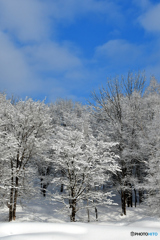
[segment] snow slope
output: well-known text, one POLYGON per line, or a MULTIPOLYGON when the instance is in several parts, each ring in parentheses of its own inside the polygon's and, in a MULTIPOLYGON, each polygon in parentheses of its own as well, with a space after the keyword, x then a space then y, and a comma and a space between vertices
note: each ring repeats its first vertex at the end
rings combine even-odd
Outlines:
POLYGON ((105 240, 107 239, 112 240, 119 239, 117 240, 139 239, 155 239, 153 238, 160 239, 160 228, 157 227, 160 222, 155 222, 155 227, 152 222, 152 227, 147 227, 151 224, 149 220, 147 221, 143 221, 143 227, 137 227, 138 221, 134 224, 126 226, 118 226, 113 224, 112 226, 104 225, 91 224, 83 223, 65 223, 61 224, 57 223, 3 223, 0 224, 0 239, 9 240, 39 240, 43 239, 48 240, 54 239, 55 240, 75 240, 73 239, 81 240, 79 239, 88 240, 105 240), (134 236, 134 237, 129 234, 132 232, 136 232, 142 234, 151 233, 157 236, 134 236))
POLYGON ((71 240, 75 239, 80 240, 111 240, 115 239, 119 240, 138 239, 142 240, 145 239, 160 239, 160 219, 153 217, 147 216, 147 211, 145 206, 139 206, 131 208, 127 208, 127 216, 121 216, 121 210, 120 206, 98 207, 98 214, 99 220, 97 223, 95 220, 95 215, 94 210, 91 214, 91 223, 87 223, 87 216, 85 211, 82 216, 79 213, 79 218, 78 222, 74 223, 69 223, 69 217, 61 214, 57 209, 61 210, 60 206, 51 204, 43 198, 39 202, 36 200, 31 202, 22 208, 20 205, 17 208, 17 216, 16 221, 8 223, 8 207, 0 209, 0 239, 9 240, 36 240, 34 239, 41 240, 41 239, 48 240, 52 239, 57 240, 71 240), (130 235, 131 232, 142 233, 156 233, 157 236, 134 236, 134 237, 130 235), (83 219, 86 223, 80 223, 83 215, 83 219))

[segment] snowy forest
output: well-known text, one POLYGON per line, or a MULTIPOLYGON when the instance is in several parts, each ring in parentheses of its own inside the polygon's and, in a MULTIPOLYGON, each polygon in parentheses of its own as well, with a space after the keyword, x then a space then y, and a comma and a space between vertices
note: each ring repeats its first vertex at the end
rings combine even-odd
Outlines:
POLYGON ((119 196, 120 201, 119 206, 122 215, 127 215, 127 208, 135 208, 141 204, 146 204, 151 215, 160 217, 160 102, 160 85, 153 75, 149 84, 146 80, 145 74, 140 72, 134 74, 129 72, 127 77, 122 76, 107 80, 106 85, 92 92, 88 104, 82 105, 81 103, 70 100, 60 99, 53 103, 45 103, 45 101, 35 101, 29 98, 22 100, 14 97, 8 98, 5 93, 0 93, 0 209, 8 208, 8 222, 16 219, 16 207, 40 196, 54 204, 58 202, 61 207, 56 210, 68 216, 71 222, 77 221, 79 212, 87 216, 88 222, 91 221, 90 214, 94 212, 96 221, 99 221, 99 206, 117 204, 114 200, 113 195, 119 196))

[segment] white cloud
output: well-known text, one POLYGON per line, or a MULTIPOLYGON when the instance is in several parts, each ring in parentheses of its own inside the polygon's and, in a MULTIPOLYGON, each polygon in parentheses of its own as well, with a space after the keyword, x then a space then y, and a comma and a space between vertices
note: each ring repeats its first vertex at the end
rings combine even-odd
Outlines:
POLYGON ((0 29, 14 35, 18 40, 26 42, 29 41, 41 41, 50 37, 51 32, 53 38, 53 32, 57 30, 57 24, 60 20, 64 23, 72 21, 78 16, 90 13, 99 13, 100 17, 105 16, 115 22, 120 22, 118 21, 122 16, 117 5, 111 1, 107 0, 66 0, 44 0, 46 1, 38 0, 2 0, 0 3, 0 29))
POLYGON ((141 10, 145 11, 146 10, 151 7, 151 4, 149 0, 132 0, 134 4, 136 4, 139 8, 140 6, 141 10))
POLYGON ((105 64, 107 65, 111 65, 111 66, 116 68, 116 66, 118 67, 123 66, 137 62, 137 64, 139 63, 139 59, 142 59, 143 47, 139 46, 137 46, 128 42, 125 40, 119 39, 115 39, 117 40, 111 40, 106 43, 103 45, 96 48, 96 50, 95 57, 104 60, 105 58, 105 64))
POLYGON ((56 91, 56 98, 60 94, 67 95, 68 91, 64 90, 69 88, 68 81, 68 75, 71 79, 70 83, 71 85, 71 90, 80 80, 82 75, 80 74, 84 68, 83 63, 73 50, 65 44, 63 45, 51 42, 41 44, 34 46, 20 48, 16 48, 10 40, 7 35, 1 32, 0 35, 0 73, 1 91, 7 90, 8 94, 14 93, 18 95, 24 94, 29 95, 36 92, 36 94, 40 93, 45 95, 47 93, 51 95, 53 94, 53 91, 49 91, 54 88, 54 97, 56 91), (48 82, 47 77, 51 74, 52 78, 48 82))
POLYGON ((1 90, 3 90, 7 89, 7 91, 13 92, 18 90, 22 92, 24 91, 22 90, 32 89, 34 86, 32 82, 32 86, 30 86, 31 82, 30 81, 33 76, 29 68, 28 67, 24 57, 22 53, 17 49, 15 47, 8 38, 6 34, 0 32, 0 74, 1 72, 0 78, 1 86, 1 90))
POLYGON ((70 50, 70 49, 63 45, 57 44, 59 43, 51 42, 49 42, 51 41, 40 44, 41 45, 32 46, 24 48, 24 53, 26 56, 28 60, 29 64, 30 64, 38 71, 48 71, 46 70, 53 71, 65 71, 77 68, 82 66, 82 64, 80 60, 76 55, 75 53, 70 50))
POLYGON ((95 13, 99 13, 104 14, 113 19, 116 15, 116 20, 120 15, 121 14, 117 11, 119 10, 117 6, 113 1, 105 0, 75 0, 67 0, 69 1, 63 0, 49 0, 50 4, 51 2, 50 8, 51 12, 53 15, 52 17, 59 20, 72 20, 76 17, 82 14, 95 13))
POLYGON ((22 41, 33 41, 42 40, 45 36, 47 33, 48 28, 47 23, 47 16, 45 16, 45 6, 46 5, 42 4, 42 1, 34 0, 7 0, 3 1, 0 1, 0 27, 1 29, 13 34, 17 38, 22 41))
MULTIPOLYGON (((82 63, 77 54, 77 49, 74 48, 71 43, 69 44, 64 43, 60 44, 54 41, 49 40, 49 28, 52 26, 48 26, 50 16, 55 14, 49 9, 53 2, 48 0, 44 1, 38 0, 6 0, 0 2, 0 70, 1 74, 0 78, 1 86, 1 90, 7 90, 7 92, 14 92, 18 94, 22 94, 25 92, 44 92, 44 79, 46 78, 45 74, 49 75, 52 71, 53 78, 59 76, 56 74, 60 74, 59 78, 62 82, 64 74, 67 72, 71 74, 79 68, 83 68, 82 63), (17 39, 22 45, 16 44, 15 39, 17 39), (30 41, 34 41, 34 43, 30 44, 30 41), (14 34, 14 42, 12 37, 14 34), (24 42, 26 46, 23 46, 24 42)), ((51 83, 53 86, 54 82, 51 83)))
POLYGON ((160 30, 160 4, 158 4, 151 7, 151 8, 139 17, 139 19, 138 19, 140 23, 143 27, 146 30, 152 32, 159 32, 160 30))

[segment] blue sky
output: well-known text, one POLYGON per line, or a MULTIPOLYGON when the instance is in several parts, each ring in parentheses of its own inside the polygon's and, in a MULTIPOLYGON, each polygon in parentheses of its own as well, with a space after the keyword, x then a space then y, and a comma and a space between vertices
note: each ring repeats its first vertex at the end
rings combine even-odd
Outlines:
POLYGON ((48 102, 54 101, 58 98, 64 98, 71 99, 85 103, 85 99, 89 97, 91 91, 105 84, 107 77, 115 77, 116 75, 127 74, 128 70, 134 71, 145 70, 148 79, 153 73, 159 81, 160 71, 160 2, 157 0, 53 0, 0 0, 0 86, 0 90, 5 92, 9 95, 13 94, 21 98, 26 96, 42 100, 46 97, 48 102))

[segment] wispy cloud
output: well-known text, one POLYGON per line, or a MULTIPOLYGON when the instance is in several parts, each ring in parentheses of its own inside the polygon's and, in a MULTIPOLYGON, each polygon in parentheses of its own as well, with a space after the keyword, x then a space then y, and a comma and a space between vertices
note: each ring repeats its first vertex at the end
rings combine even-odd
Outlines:
POLYGON ((149 8, 147 8, 147 11, 140 16, 139 19, 138 19, 143 28, 147 31, 152 32, 160 32, 160 4, 155 4, 157 5, 154 5, 149 8))
POLYGON ((62 44, 59 44, 55 42, 48 41, 38 45, 29 46, 25 48, 24 49, 24 53, 26 56, 30 65, 34 66, 36 70, 41 71, 48 71, 46 70, 57 72, 61 71, 65 71, 73 69, 77 67, 81 67, 82 64, 80 60, 76 54, 66 46, 62 44))
POLYGON ((118 6, 111 1, 107 0, 66 0, 48 0, 44 1, 38 0, 7 0, 3 1, 0 1, 0 27, 2 30, 14 35, 15 37, 24 42, 29 41, 42 41, 46 38, 50 37, 51 33, 53 38, 53 32, 57 30, 57 24, 60 22, 66 23, 66 21, 74 21, 78 16, 88 14, 88 13, 101 14, 104 16, 113 20, 117 20, 122 17, 119 10, 118 6))
POLYGON ((30 81, 32 77, 33 80, 33 76, 31 71, 27 65, 23 54, 14 46, 10 40, 7 35, 0 31, 0 74, 1 90, 5 90, 6 89, 10 91, 16 92, 18 91, 23 92, 28 89, 33 88, 34 84, 33 83, 31 87, 30 85, 30 81))
POLYGON ((116 20, 117 19, 123 16, 122 15, 119 10, 118 5, 113 2, 114 1, 106 0, 75 0, 67 0, 69 1, 63 0, 58 0, 60 1, 52 0, 48 0, 48 3, 50 3, 50 13, 52 14, 52 18, 54 19, 63 20, 65 19, 66 20, 72 21, 80 15, 84 14, 93 13, 101 14, 106 15, 113 20, 116 16, 116 20))
POLYGON ((150 8, 152 4, 151 3, 149 0, 132 0, 133 4, 137 5, 142 11, 144 11, 150 8))
POLYGON ((109 66, 113 69, 118 69, 127 65, 127 67, 130 66, 134 65, 135 61, 136 62, 138 67, 138 64, 140 68, 140 61, 142 60, 144 52, 144 47, 140 45, 133 44, 125 40, 121 39, 114 39, 116 40, 111 40, 101 46, 99 46, 96 48, 95 57, 99 59, 101 59, 101 61, 105 61, 105 64, 109 66))
POLYGON ((1 29, 9 34, 11 34, 17 39, 24 42, 29 41, 36 41, 40 40, 42 41, 47 35, 48 29, 48 25, 46 11, 46 7, 43 3, 42 1, 34 0, 7 0, 3 1, 0 1, 0 27, 1 29))

